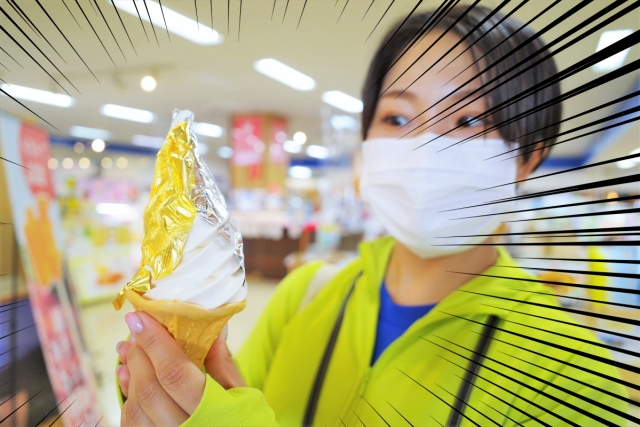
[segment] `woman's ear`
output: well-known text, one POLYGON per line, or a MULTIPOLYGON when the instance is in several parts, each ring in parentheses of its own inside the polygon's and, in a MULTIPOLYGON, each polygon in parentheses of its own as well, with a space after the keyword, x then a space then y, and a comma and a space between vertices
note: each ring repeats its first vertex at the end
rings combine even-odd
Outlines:
POLYGON ((521 181, 526 179, 540 164, 547 156, 549 149, 545 147, 545 149, 533 151, 530 154, 530 156, 526 162, 524 161, 524 157, 518 157, 518 167, 517 172, 516 181, 521 181))

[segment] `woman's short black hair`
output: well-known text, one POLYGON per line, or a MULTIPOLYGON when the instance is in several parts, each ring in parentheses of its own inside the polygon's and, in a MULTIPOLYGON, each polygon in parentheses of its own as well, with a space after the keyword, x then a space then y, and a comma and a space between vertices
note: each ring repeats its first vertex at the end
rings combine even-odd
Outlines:
MULTIPOLYGON (((482 70, 489 64, 495 64, 502 56, 508 56, 480 77, 480 83, 484 84, 523 60, 521 65, 489 86, 494 87, 523 68, 549 53, 542 40, 538 38, 517 49, 520 44, 536 34, 530 29, 511 17, 494 26, 505 16, 497 12, 476 30, 469 34, 491 11, 487 7, 475 6, 449 30, 461 37, 470 34, 465 40, 466 46, 472 45, 470 51, 474 59, 484 57, 478 64, 482 70), (524 61, 539 50, 535 58, 524 61)), ((413 15, 404 24, 398 23, 386 34, 370 65, 363 90, 362 136, 364 140, 374 116, 382 86, 383 76, 430 19, 435 12, 431 11, 413 15)), ((517 141, 522 147, 525 162, 529 160, 532 146, 524 147, 532 142, 547 139, 541 143, 545 146, 553 144, 559 131, 562 112, 562 103, 556 103, 535 113, 522 117, 499 129, 500 136, 509 143, 517 141)), ((556 74, 557 69, 553 58, 549 58, 485 95, 486 107, 491 108, 518 95, 527 89, 556 74)), ((555 83, 495 112, 488 118, 490 123, 499 124, 561 95, 560 84, 555 83)), ((443 30, 450 27, 467 10, 468 6, 453 7, 434 27, 443 30)), ((442 61, 443 67, 452 59, 451 55, 442 61)), ((545 158, 550 150, 546 149, 542 151, 545 158)))

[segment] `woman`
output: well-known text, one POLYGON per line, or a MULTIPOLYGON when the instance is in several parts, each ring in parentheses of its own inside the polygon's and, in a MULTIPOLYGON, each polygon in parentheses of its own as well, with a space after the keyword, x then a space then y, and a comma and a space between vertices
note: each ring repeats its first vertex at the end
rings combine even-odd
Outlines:
MULTIPOLYGON (((126 315, 135 342, 117 346, 122 364, 117 371, 124 396, 122 425, 354 425, 546 425, 621 425, 628 401, 607 353, 586 329, 577 326, 559 307, 549 290, 522 270, 489 236, 499 226, 500 214, 453 221, 469 215, 455 209, 514 196, 513 181, 525 179, 549 152, 526 145, 558 133, 561 111, 558 103, 467 142, 461 140, 558 97, 560 90, 557 83, 482 120, 475 117, 557 73, 552 59, 540 64, 493 91, 456 102, 493 79, 523 59, 545 46, 539 39, 520 47, 533 33, 510 18, 488 31, 503 18, 499 13, 480 23, 491 11, 477 6, 460 19, 467 7, 454 9, 409 49, 404 49, 434 13, 417 14, 388 33, 371 64, 364 88, 362 193, 392 236, 360 245, 360 257, 333 277, 302 307, 320 264, 302 266, 283 280, 243 348, 233 360, 222 337, 217 340, 205 362, 204 373, 188 362, 166 331, 144 312, 126 315), (517 139, 523 155, 509 161, 482 161, 511 149, 517 139), (483 69, 486 73, 464 85, 483 69)), ((483 214, 509 211, 505 203, 485 206, 483 214)))

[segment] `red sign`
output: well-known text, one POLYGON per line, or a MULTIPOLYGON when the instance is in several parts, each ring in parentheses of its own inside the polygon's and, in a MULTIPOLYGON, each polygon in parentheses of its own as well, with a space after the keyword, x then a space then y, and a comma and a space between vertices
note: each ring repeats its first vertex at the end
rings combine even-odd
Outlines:
POLYGON ((265 144, 262 139, 264 122, 261 116, 238 116, 234 118, 232 126, 232 139, 234 155, 232 159, 233 163, 239 166, 254 166, 262 163, 263 155, 265 148, 265 144))
POLYGON ((19 145, 22 165, 26 169, 23 169, 28 185, 34 195, 41 193, 47 194, 50 198, 54 198, 54 191, 50 171, 47 164, 50 156, 49 145, 49 135, 43 130, 34 126, 28 125, 23 123, 21 127, 19 139, 19 145))
POLYGON ((269 155, 270 153, 270 159, 273 164, 284 165, 288 164, 288 156, 283 147, 283 145, 286 139, 286 123, 285 119, 275 118, 271 121, 271 136, 269 155))

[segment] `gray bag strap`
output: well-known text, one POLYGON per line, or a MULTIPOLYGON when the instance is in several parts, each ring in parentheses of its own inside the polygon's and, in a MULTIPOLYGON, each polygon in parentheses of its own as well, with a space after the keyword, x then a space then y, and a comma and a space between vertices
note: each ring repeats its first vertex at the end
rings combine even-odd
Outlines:
POLYGON ((334 264, 325 263, 319 267, 307 287, 306 292, 297 310, 301 311, 325 285, 339 273, 342 267, 334 264))

